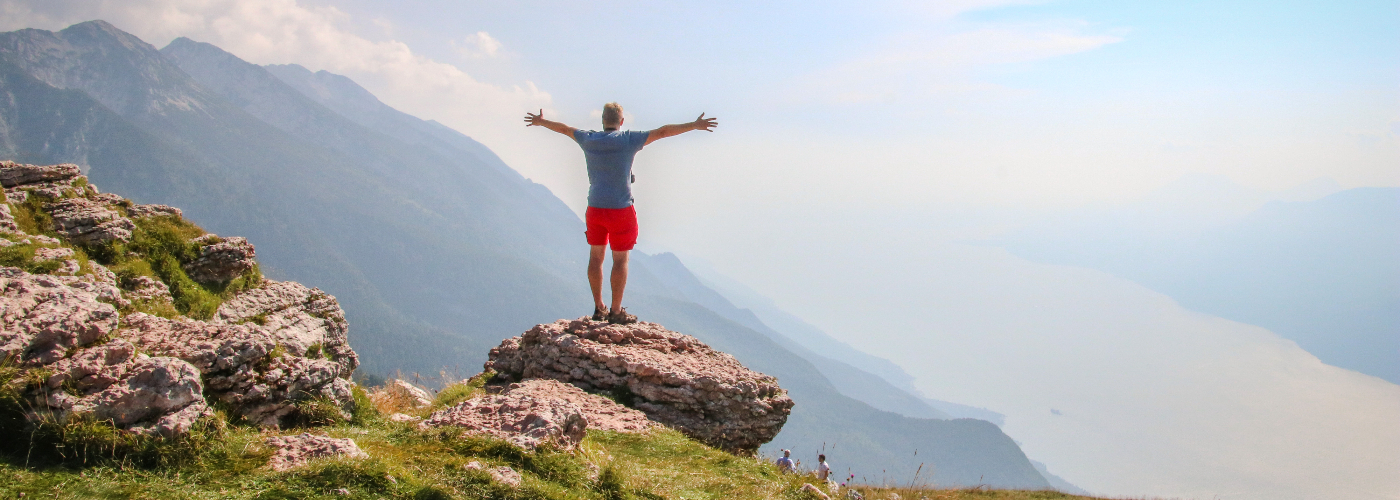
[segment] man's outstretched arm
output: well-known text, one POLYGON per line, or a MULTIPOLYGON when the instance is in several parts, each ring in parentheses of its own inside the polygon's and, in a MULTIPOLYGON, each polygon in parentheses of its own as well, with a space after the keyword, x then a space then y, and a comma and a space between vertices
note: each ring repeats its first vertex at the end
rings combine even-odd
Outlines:
POLYGON ((649 144, 659 139, 677 135, 694 130, 702 130, 712 132, 712 129, 717 126, 717 119, 712 117, 706 119, 703 112, 695 121, 689 123, 665 125, 649 132, 649 135, 645 144, 649 144))
POLYGON ((538 114, 532 114, 527 112, 524 120, 527 126, 541 126, 548 129, 573 138, 576 128, 568 126, 562 123, 549 120, 543 118, 542 108, 538 114))

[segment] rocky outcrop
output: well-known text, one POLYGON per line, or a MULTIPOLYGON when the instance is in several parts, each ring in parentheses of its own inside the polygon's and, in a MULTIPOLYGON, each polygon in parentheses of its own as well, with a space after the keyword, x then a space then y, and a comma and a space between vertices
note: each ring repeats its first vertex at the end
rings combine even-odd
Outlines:
MULTIPOLYGON (((6 202, 18 203, 40 194, 53 225, 39 230, 55 232, 60 238, 22 232, 9 205, 0 203, 0 247, 29 246, 34 257, 20 263, 26 268, 0 267, 0 360, 24 369, 17 387, 31 403, 28 419, 66 418, 74 415, 106 420, 123 429, 166 435, 183 433, 210 412, 208 399, 224 404, 234 414, 259 425, 278 426, 298 416, 303 401, 323 397, 347 412, 353 404, 349 379, 359 360, 347 343, 348 325, 335 297, 297 283, 262 280, 221 304, 210 321, 155 316, 139 310, 177 315, 169 286, 156 277, 135 275, 127 267, 123 279, 94 259, 81 264, 73 245, 86 246, 92 256, 92 245, 132 239, 137 222, 125 217, 180 217, 180 210, 161 205, 137 205, 117 195, 100 193, 71 165, 39 166, 0 162, 0 182, 6 189, 6 202)), ((255 268, 253 247, 244 239, 206 235, 193 240, 202 246, 198 257, 183 264, 195 280, 214 283, 245 275, 255 268)), ((118 263, 143 256, 128 252, 118 263)))
POLYGON ((751 453, 778 434, 794 404, 774 378, 748 369, 728 354, 716 351, 693 337, 674 332, 654 323, 641 322, 629 325, 615 325, 583 319, 538 325, 519 337, 507 339, 491 351, 485 367, 504 380, 550 379, 567 382, 585 390, 618 394, 651 418, 712 446, 736 452, 751 453))
POLYGON ((341 456, 349 458, 368 458, 368 454, 361 450, 353 440, 348 438, 339 439, 305 433, 295 436, 275 436, 269 438, 264 442, 275 450, 269 462, 269 467, 276 471, 283 471, 302 466, 314 459, 341 456))
POLYGON ((183 267, 192 279, 201 282, 219 282, 231 280, 253 269, 255 265, 255 248, 243 237, 219 238, 213 235, 206 235, 195 239, 194 242, 201 244, 200 255, 194 260, 183 267))
POLYGON ((28 417, 33 420, 49 418, 64 419, 70 416, 86 416, 110 420, 119 427, 134 431, 171 435, 186 432, 198 418, 210 413, 202 395, 203 387, 199 371, 187 362, 169 357, 153 357, 138 353, 134 344, 113 336, 118 326, 118 313, 112 305, 100 302, 93 291, 71 286, 63 278, 45 275, 32 275, 14 268, 0 268, 0 358, 14 360, 22 367, 41 370, 49 375, 42 382, 25 387, 25 395, 32 401, 28 417))
POLYGON ((332 361, 339 367, 337 376, 348 378, 359 364, 358 357, 348 344, 348 324, 343 311, 334 297, 316 288, 309 288, 297 282, 281 282, 265 279, 260 287, 245 292, 222 304, 209 322, 216 325, 255 324, 272 333, 278 343, 294 356, 332 361))
POLYGON ((584 438, 588 422, 586 416, 578 405, 566 400, 541 396, 528 389, 518 391, 514 390, 467 400, 453 407, 436 412, 419 425, 426 427, 440 427, 453 426, 465 428, 465 433, 484 435, 504 440, 525 449, 534 449, 542 444, 549 443, 561 449, 573 449, 584 438))
POLYGON ((185 319, 167 319, 136 312, 126 318, 127 328, 121 333, 142 350, 154 354, 182 359, 197 367, 203 375, 206 387, 205 394, 214 399, 228 404, 240 416, 258 425, 277 426, 296 414, 298 401, 321 397, 335 401, 348 411, 353 400, 348 374, 337 360, 301 357, 288 352, 279 352, 278 334, 264 326, 252 324, 234 325, 208 323, 185 319))
POLYGON ((80 168, 74 164, 64 164, 41 166, 22 164, 11 161, 0 161, 0 186, 10 188, 22 185, 30 185, 72 179, 82 174, 80 168))
POLYGON ((77 244, 97 244, 115 241, 125 242, 130 240, 135 227, 134 223, 117 212, 96 201, 84 198, 70 198, 49 204, 45 207, 51 214, 55 228, 63 238, 77 244))

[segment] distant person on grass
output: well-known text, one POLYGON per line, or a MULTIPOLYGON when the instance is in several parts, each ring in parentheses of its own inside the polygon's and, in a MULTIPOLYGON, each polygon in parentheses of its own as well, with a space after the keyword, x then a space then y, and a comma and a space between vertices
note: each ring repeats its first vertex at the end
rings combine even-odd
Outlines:
POLYGON ((789 473, 796 472, 796 465, 790 456, 791 451, 787 449, 782 449, 783 456, 777 459, 775 463, 781 472, 789 473))
POLYGON ((590 246, 588 277, 595 303, 592 319, 617 324, 636 323, 636 317, 627 313, 621 305, 628 274, 628 253, 635 245, 639 233, 630 185, 633 180, 631 172, 635 154, 645 146, 657 140, 694 130, 712 131, 717 125, 716 118, 705 118, 703 113, 694 122, 667 125, 648 131, 621 131, 624 120, 621 106, 616 103, 607 103, 602 112, 603 131, 585 131, 543 118, 542 110, 537 114, 525 113, 526 126, 541 126, 570 137, 583 149, 590 183, 588 206, 585 216, 586 228, 585 236, 590 246), (605 247, 611 243, 613 263, 610 282, 612 294, 611 310, 604 302, 602 296, 602 269, 605 247))

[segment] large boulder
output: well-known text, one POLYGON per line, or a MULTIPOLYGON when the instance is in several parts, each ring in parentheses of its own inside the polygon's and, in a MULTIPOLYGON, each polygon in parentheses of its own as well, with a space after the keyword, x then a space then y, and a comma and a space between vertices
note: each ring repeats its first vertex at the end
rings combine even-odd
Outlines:
POLYGON ((734 452, 751 453, 778 434, 794 403, 772 377, 748 369, 728 354, 714 350, 693 337, 668 330, 657 324, 644 322, 628 325, 614 325, 582 318, 538 325, 518 337, 510 338, 491 351, 485 367, 504 380, 550 379, 569 383, 588 391, 612 393, 653 419, 710 445, 734 452))

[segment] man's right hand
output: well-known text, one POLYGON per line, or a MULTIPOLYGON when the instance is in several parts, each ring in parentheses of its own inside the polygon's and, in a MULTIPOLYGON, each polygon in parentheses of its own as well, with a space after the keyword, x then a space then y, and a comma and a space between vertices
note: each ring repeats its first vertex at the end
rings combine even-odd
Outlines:
POLYGON ((524 121, 526 122, 526 126, 543 126, 547 120, 543 119, 543 113, 542 108, 538 114, 532 114, 527 112, 524 121))
POLYGON ((527 112, 524 119, 527 127, 532 126, 540 126, 567 136, 572 137, 575 129, 559 122, 548 120, 543 118, 543 112, 541 108, 538 114, 532 114, 527 112))

